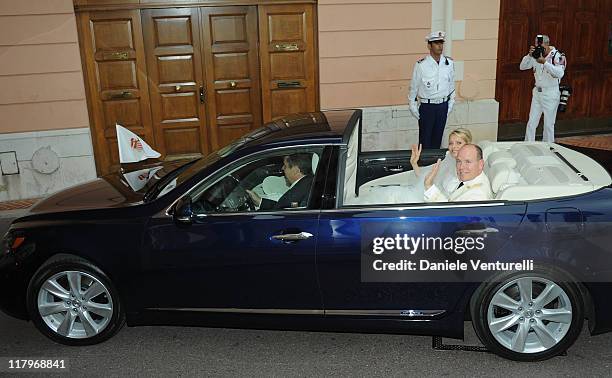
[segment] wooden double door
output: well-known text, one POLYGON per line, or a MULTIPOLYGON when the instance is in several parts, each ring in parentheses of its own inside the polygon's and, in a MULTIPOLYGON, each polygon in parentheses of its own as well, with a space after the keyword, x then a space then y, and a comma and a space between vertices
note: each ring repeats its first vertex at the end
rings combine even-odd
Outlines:
POLYGON ((519 71, 519 63, 535 40, 536 34, 545 34, 549 36, 553 45, 566 54, 568 65, 562 82, 570 85, 573 89, 566 113, 558 113, 558 120, 607 118, 612 117, 612 106, 610 106, 612 95, 612 0, 502 0, 501 4, 496 91, 496 98, 500 104, 499 122, 509 124, 527 121, 531 102, 531 92, 534 84, 533 71, 519 71))
POLYGON ((167 8, 86 12, 79 13, 79 29, 97 166, 100 175, 116 169, 119 165, 115 126, 118 122, 142 137, 166 159, 205 155, 266 122, 292 113, 318 110, 317 94, 313 8, 310 4, 167 8))

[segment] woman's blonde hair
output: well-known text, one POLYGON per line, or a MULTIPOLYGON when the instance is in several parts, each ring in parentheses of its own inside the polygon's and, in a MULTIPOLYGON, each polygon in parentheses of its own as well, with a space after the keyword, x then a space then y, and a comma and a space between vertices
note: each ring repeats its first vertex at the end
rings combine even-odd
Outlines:
POLYGON ((449 140, 452 135, 455 135, 460 138, 467 144, 471 144, 472 142, 472 136, 471 132, 467 129, 463 128, 457 128, 452 131, 449 135, 449 140))

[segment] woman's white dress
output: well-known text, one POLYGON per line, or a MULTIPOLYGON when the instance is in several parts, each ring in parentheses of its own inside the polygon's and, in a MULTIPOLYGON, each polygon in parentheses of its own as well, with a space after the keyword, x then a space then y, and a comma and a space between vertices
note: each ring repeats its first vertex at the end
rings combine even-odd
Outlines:
MULTIPOLYGON (((434 166, 430 165, 425 167, 421 167, 421 171, 418 176, 412 171, 385 177, 368 183, 361 186, 359 195, 353 204, 389 204, 420 203, 424 202, 424 179, 434 166)), ((446 157, 442 160, 437 174, 433 183, 447 195, 454 191, 458 186, 460 182, 457 177, 455 159, 447 150, 446 157)))

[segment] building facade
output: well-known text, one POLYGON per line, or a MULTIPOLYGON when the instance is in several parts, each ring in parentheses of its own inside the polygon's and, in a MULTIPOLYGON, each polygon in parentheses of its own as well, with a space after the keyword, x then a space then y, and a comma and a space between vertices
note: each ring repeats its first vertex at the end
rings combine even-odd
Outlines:
POLYGON ((40 197, 61 189, 96 177, 96 172, 90 130, 73 5, 71 0, 7 0, 0 2, 0 94, 0 161, 2 172, 0 179, 0 201, 40 197))
MULTIPOLYGON (((496 97, 501 0, 319 0, 315 7, 315 54, 318 64, 318 105, 319 109, 362 108, 364 112, 364 147, 369 150, 407 149, 418 140, 418 124, 408 110, 407 99, 413 65, 428 53, 425 37, 430 31, 443 30, 447 32, 445 54, 455 59, 457 103, 448 120, 447 131, 459 127, 469 127, 476 140, 497 140, 500 107, 496 97)), ((73 0, 3 0, 0 4, 0 115, 0 201, 40 197, 71 185, 95 178, 100 172, 100 160, 94 152, 95 139, 92 114, 88 114, 87 92, 83 72, 83 44, 79 40, 73 0)), ((106 4, 125 0, 76 0, 77 4, 106 4)), ((150 3, 150 0, 130 0, 134 3, 150 3)), ((189 0, 172 4, 189 5, 189 0)), ((273 5, 284 1, 266 1, 273 5)), ((157 4, 173 2, 157 0, 157 4)))
MULTIPOLYGON (((499 0, 486 1, 476 0, 396 0, 391 2, 340 0, 319 0, 319 52, 321 104, 322 108, 337 108, 358 107, 364 109, 364 147, 369 150, 410 149, 410 145, 418 141, 418 123, 408 110, 408 94, 413 65, 428 53, 425 36, 432 31, 443 30, 447 32, 445 54, 455 59, 457 103, 447 122, 447 130, 459 127, 469 127, 476 140, 495 140, 497 136, 498 103, 494 100, 497 56, 497 36, 499 21, 499 0)), ((443 139, 444 147, 447 140, 446 135, 443 139)))

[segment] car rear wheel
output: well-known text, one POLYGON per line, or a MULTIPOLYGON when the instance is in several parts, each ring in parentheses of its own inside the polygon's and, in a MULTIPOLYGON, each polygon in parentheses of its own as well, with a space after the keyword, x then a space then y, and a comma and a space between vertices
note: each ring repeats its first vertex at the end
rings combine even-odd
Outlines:
POLYGON ((85 260, 75 256, 63 255, 47 262, 35 273, 29 285, 27 298, 29 315, 36 327, 44 334, 56 342, 68 345, 89 345, 99 343, 106 340, 115 334, 125 324, 125 315, 116 291, 107 276, 97 267, 85 260))
POLYGON ((472 298, 470 309, 475 330, 482 342, 493 352, 504 357, 521 361, 541 361, 562 353, 575 342, 581 331, 584 319, 584 308, 578 287, 567 275, 545 268, 537 267, 531 272, 502 274, 489 282, 483 283, 472 298))

